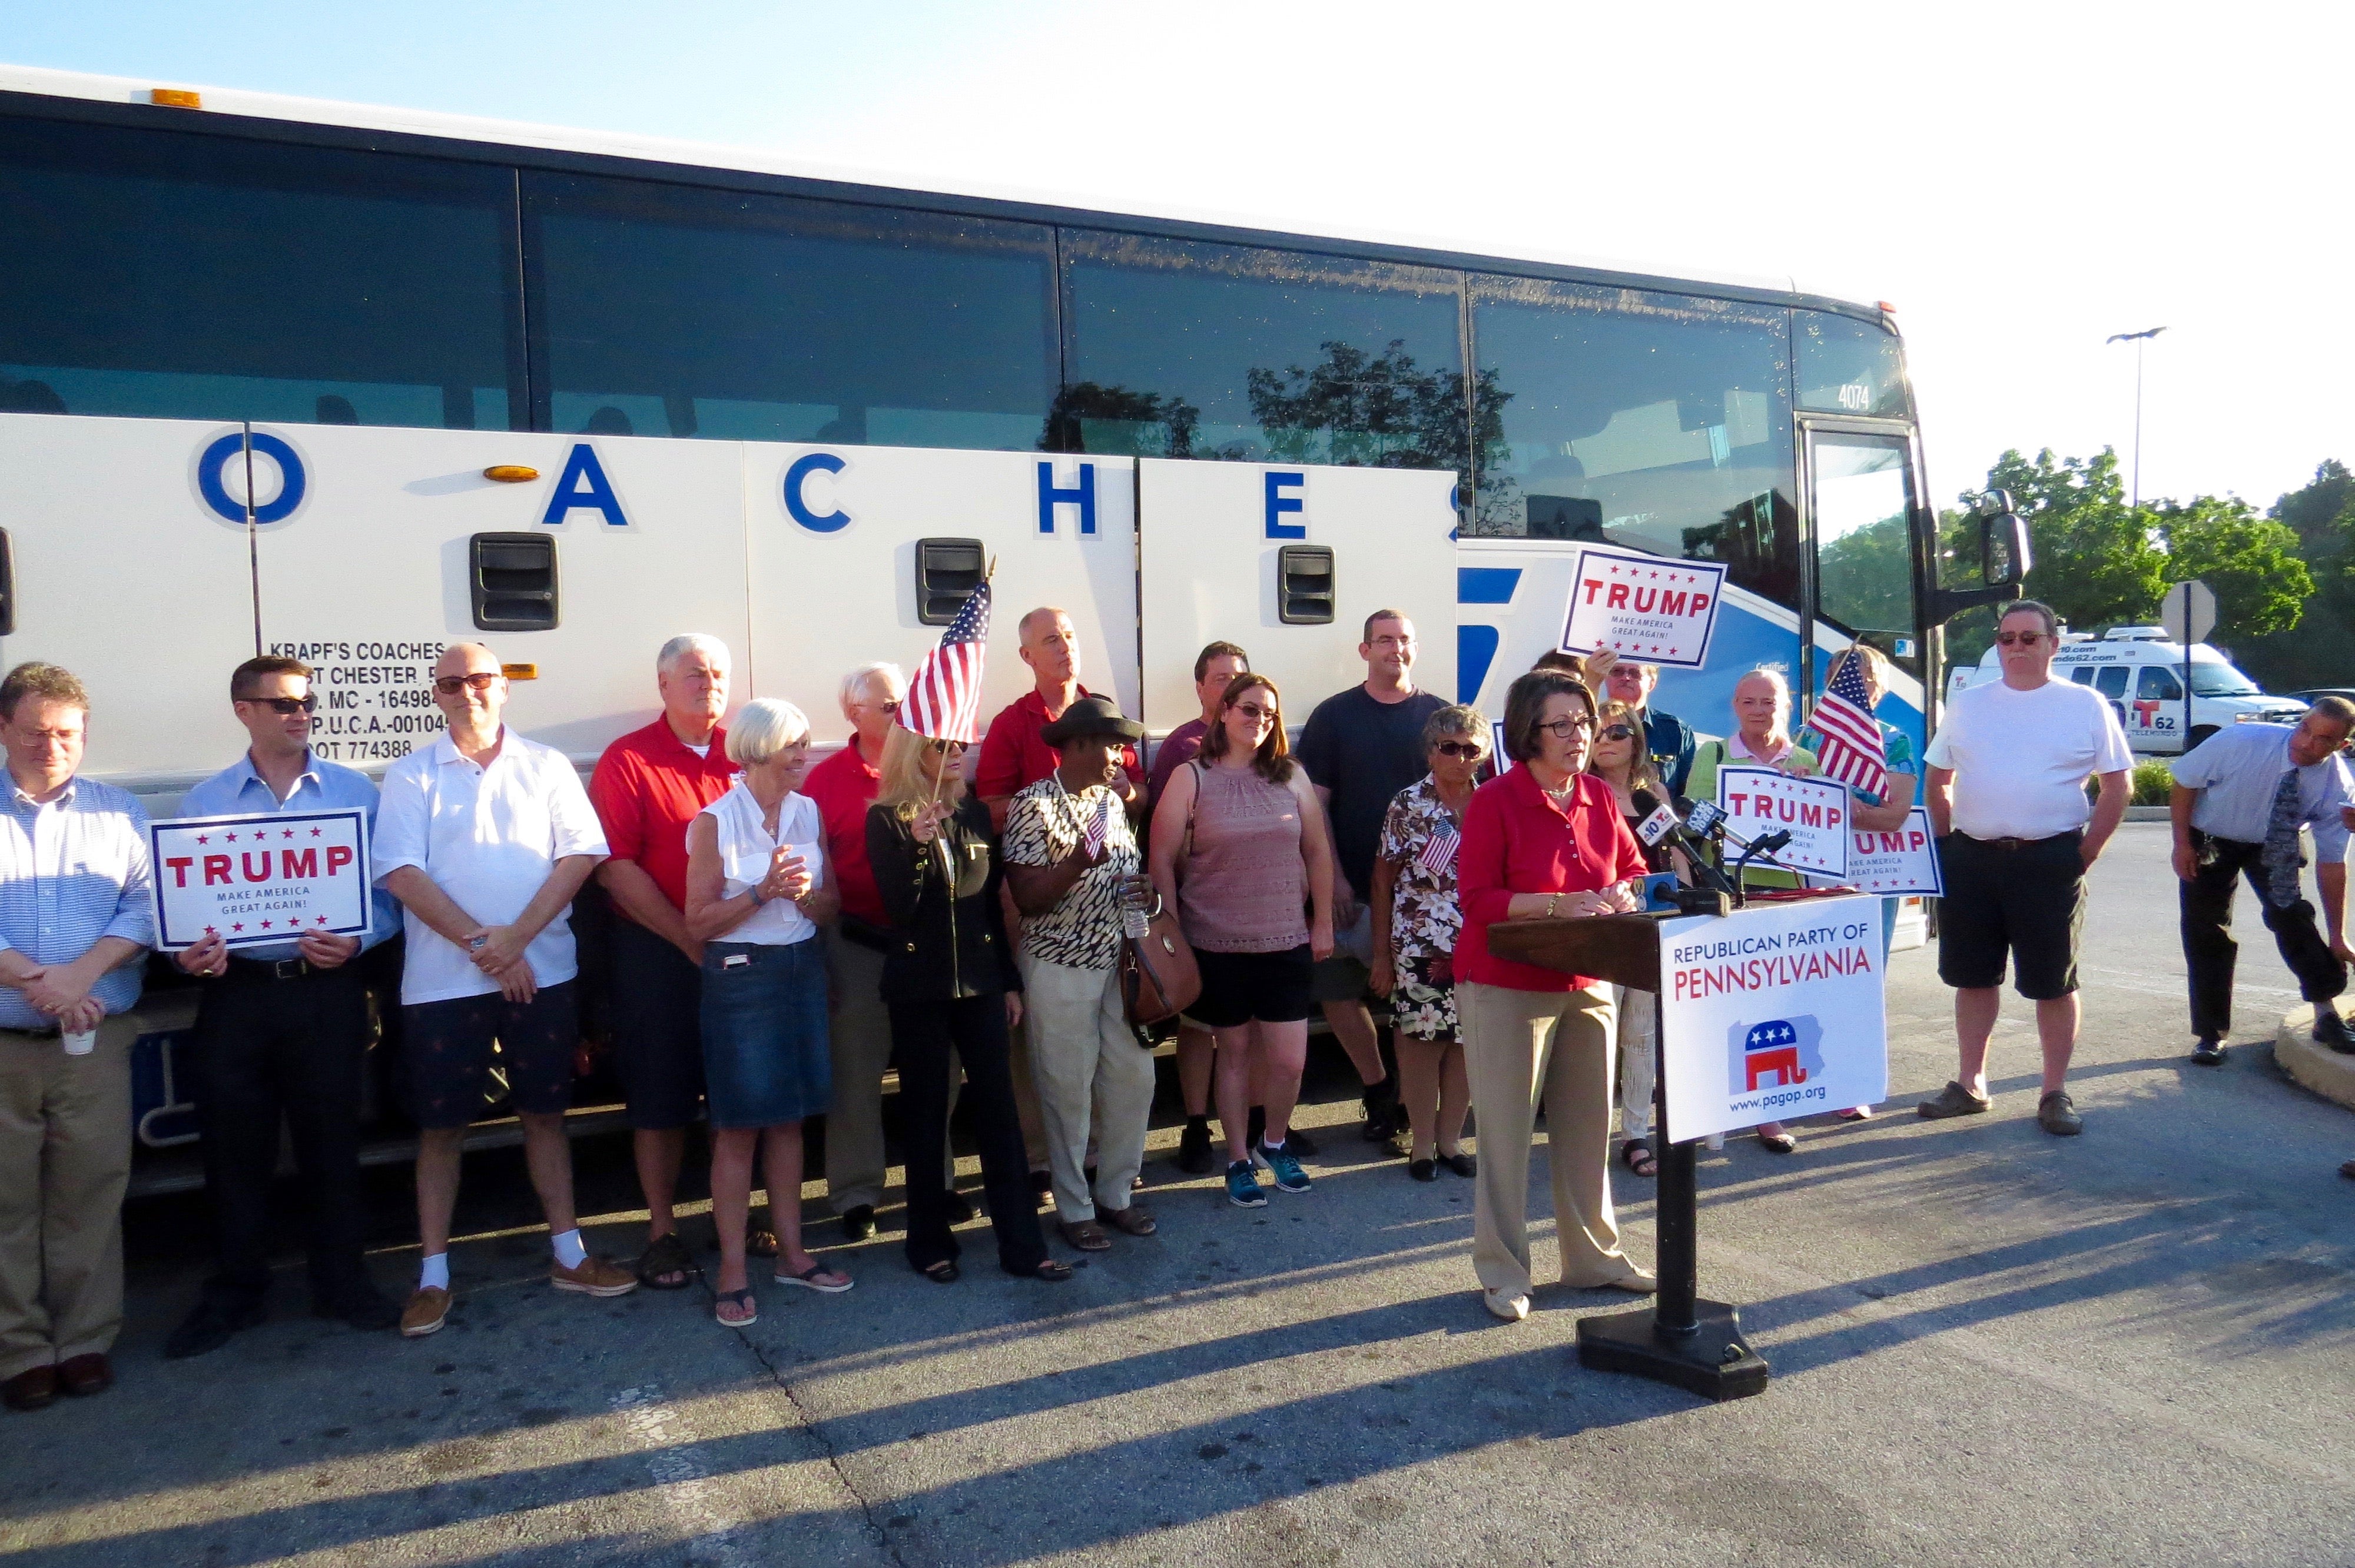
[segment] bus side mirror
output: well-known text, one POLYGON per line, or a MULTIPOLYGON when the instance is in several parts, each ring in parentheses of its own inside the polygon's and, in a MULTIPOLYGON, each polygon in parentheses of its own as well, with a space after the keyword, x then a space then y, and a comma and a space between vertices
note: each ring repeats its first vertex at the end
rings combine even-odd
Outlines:
POLYGON ((1991 589, 2019 585, 2033 567, 2029 534, 2025 520, 2009 510, 1981 518, 1981 550, 1983 583, 1991 589))

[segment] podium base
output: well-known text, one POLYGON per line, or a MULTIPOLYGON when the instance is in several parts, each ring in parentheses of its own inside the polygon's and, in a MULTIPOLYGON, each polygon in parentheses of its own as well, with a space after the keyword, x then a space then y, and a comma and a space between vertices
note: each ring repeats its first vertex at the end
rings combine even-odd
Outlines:
POLYGON ((1704 1299, 1696 1302, 1697 1333, 1678 1339, 1657 1333, 1652 1308, 1605 1316, 1581 1319, 1576 1325, 1581 1365, 1595 1370, 1624 1372, 1669 1383, 1709 1399, 1722 1402, 1764 1393, 1769 1380, 1769 1366, 1742 1338, 1735 1307, 1704 1299))

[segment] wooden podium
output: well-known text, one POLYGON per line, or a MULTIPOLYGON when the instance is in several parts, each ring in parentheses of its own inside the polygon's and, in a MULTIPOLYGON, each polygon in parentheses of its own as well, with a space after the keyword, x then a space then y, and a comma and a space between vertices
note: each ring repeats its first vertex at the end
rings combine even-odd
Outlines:
MULTIPOLYGON (((1653 1308, 1582 1319, 1577 1323, 1580 1361, 1584 1366, 1650 1377, 1721 1402, 1762 1393, 1769 1380, 1769 1365, 1742 1340, 1735 1307, 1697 1297, 1697 1160, 1696 1139, 1668 1145, 1661 1150, 1656 1211, 1658 1288, 1653 1308)), ((1487 948, 1499 958, 1589 977, 1658 994, 1661 976, 1661 919, 1670 916, 1615 916, 1499 922, 1487 928, 1487 948)), ((1665 1030, 1656 1028, 1656 1095, 1664 1100, 1667 1079, 1665 1030)), ((1662 1114, 1654 1119, 1663 1138, 1668 1124, 1662 1114)))

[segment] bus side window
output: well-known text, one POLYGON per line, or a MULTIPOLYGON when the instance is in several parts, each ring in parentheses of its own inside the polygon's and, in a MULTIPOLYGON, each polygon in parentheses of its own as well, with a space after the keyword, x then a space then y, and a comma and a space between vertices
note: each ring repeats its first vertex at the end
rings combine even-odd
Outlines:
POLYGON ((2093 683, 2095 673, 2095 667, 2088 665, 2080 665, 2070 671, 2070 678, 2075 684, 2089 685, 2093 683))
POLYGON ((2125 665, 2113 665, 2099 669, 2096 679, 2096 687, 2102 695, 2114 701, 2123 700, 2132 671, 2125 665))
POLYGON ((2136 696, 2140 700, 2179 701, 2183 694, 2181 684, 2174 673, 2162 666, 2142 666, 2136 696))

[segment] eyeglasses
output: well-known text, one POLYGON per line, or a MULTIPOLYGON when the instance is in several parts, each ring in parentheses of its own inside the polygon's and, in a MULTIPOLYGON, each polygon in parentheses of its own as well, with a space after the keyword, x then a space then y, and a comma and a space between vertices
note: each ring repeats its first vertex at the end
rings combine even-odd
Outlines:
POLYGON ((1242 702, 1234 705, 1234 709, 1253 722, 1273 721, 1280 715, 1274 708, 1264 708, 1253 703, 1242 702))
POLYGON ((894 715, 900 711, 902 703, 898 699, 886 699, 866 705, 883 715, 894 715))
POLYGON ((1590 716, 1582 716, 1538 724, 1535 727, 1551 734, 1559 740, 1568 741, 1580 731, 1593 732, 1596 722, 1590 716))
POLYGON ((241 698, 237 701, 267 706, 277 715, 287 716, 299 713, 314 713, 317 706, 316 694, 307 694, 301 697, 280 696, 241 698))
POLYGON ((1636 733, 1633 728, 1625 725, 1614 725, 1601 731, 1598 739, 1612 741, 1622 741, 1633 739, 1636 733))
POLYGON ((947 758, 954 759, 961 757, 966 749, 965 744, 953 740, 934 739, 929 743, 932 748, 947 758))
POLYGON ((1435 743, 1433 748, 1439 755, 1452 758, 1460 758, 1469 760, 1477 760, 1487 755, 1487 747, 1477 741, 1464 741, 1444 740, 1435 743))
POLYGON ((2045 635, 2041 630, 2019 633, 1998 632, 1995 641, 2002 646, 2032 646, 2045 635))
POLYGON ((433 683, 436 692, 443 695, 455 694, 464 688, 470 687, 476 692, 487 692, 495 682, 503 677, 499 672, 477 673, 464 674, 435 677, 433 683))

